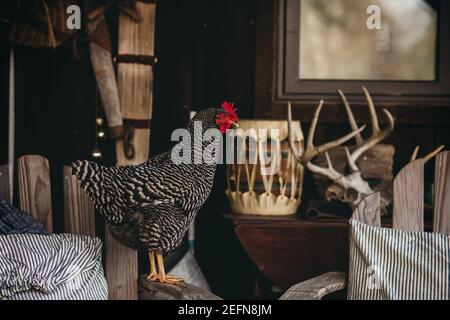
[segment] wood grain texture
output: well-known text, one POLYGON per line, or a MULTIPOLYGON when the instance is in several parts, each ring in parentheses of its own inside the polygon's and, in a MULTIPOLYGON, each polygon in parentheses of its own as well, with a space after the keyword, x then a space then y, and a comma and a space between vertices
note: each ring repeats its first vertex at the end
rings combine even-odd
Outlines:
MULTIPOLYGON (((152 118, 153 78, 153 66, 133 63, 119 63, 118 70, 118 84, 122 117, 130 119, 142 119, 147 120, 152 118)), ((118 54, 128 54, 154 56, 155 18, 155 14, 156 4, 135 3, 142 19, 138 24, 127 15, 121 12, 119 19, 119 31, 118 54)), ((123 149, 123 140, 118 140, 116 147, 117 160, 120 165, 131 164, 138 164, 147 160, 149 156, 149 152, 150 130, 145 128, 136 128, 132 143, 135 147, 136 156, 132 159, 128 159, 124 156, 123 149)))
POLYGON ((52 218, 51 188, 50 181, 50 176, 49 163, 47 159, 38 155, 25 155, 18 158, 18 177, 19 199, 20 208, 39 220, 45 226, 47 231, 51 233, 53 229, 52 218))
POLYGON ((437 155, 435 169, 435 194, 434 207, 433 228, 434 232, 437 232, 450 235, 450 151, 445 151, 437 155))
MULTIPOLYGON (((152 111, 152 105, 153 73, 152 66, 132 63, 120 63, 118 67, 118 84, 122 116, 129 119, 151 119, 152 111)), ((110 299, 115 300, 119 299, 134 300, 138 298, 138 269, 137 252, 123 245, 115 239, 107 227, 106 234, 106 273, 109 289, 110 299)), ((154 56, 155 18, 156 5, 137 2, 136 6, 142 20, 137 23, 124 13, 120 13, 119 20, 119 31, 118 54, 124 54, 154 56)), ((117 165, 139 164, 149 159, 150 129, 146 128, 136 128, 131 142, 135 149, 135 155, 133 159, 127 159, 124 154, 123 141, 119 139, 116 144, 117 165)))
POLYGON ((65 232, 91 236, 96 236, 95 227, 95 210, 92 202, 85 191, 81 187, 78 179, 72 173, 72 168, 69 166, 63 166, 64 192, 64 210, 65 232))
POLYGON ((109 300, 138 300, 138 266, 137 251, 130 249, 119 242, 111 233, 107 225, 105 238, 106 248, 106 266, 105 271, 108 284, 109 300))
POLYGON ((345 289, 347 282, 347 275, 342 272, 330 272, 321 275, 317 277, 304 281, 293 286, 288 289, 280 298, 280 300, 321 300, 325 296, 333 292, 345 289))
MULTIPOLYGON (((257 54, 255 54, 255 75, 254 82, 255 86, 254 91, 254 116, 258 118, 270 118, 272 104, 275 99, 275 81, 273 81, 276 77, 277 73, 274 67, 277 60, 276 54, 277 42, 276 31, 278 23, 277 12, 280 1, 268 0, 259 0, 255 2, 255 19, 257 22, 255 25, 255 45, 257 54)), ((279 118, 285 119, 286 115, 286 104, 282 113, 279 118)))
POLYGON ((424 199, 424 162, 420 159, 406 165, 397 175, 394 180, 393 197, 393 228, 398 229, 406 230, 423 231, 424 199))
POLYGON ((366 224, 374 226, 381 226, 381 219, 380 204, 381 196, 379 192, 377 192, 367 196, 358 204, 353 213, 352 218, 366 224))
POLYGON ((221 298, 202 288, 197 287, 183 282, 178 285, 172 285, 164 284, 157 282, 150 282, 146 279, 147 275, 141 275, 139 278, 139 296, 140 300, 222 300, 221 298))
POLYGON ((9 166, 7 165, 4 165, 0 166, 0 196, 8 202, 10 203, 11 202, 10 195, 9 174, 9 166))
POLYGON ((311 221, 300 218, 296 215, 279 217, 245 217, 251 215, 240 215, 234 214, 225 216, 232 219, 235 232, 243 248, 260 272, 274 285, 282 289, 286 289, 295 284, 333 270, 343 272, 348 272, 348 221, 311 221))

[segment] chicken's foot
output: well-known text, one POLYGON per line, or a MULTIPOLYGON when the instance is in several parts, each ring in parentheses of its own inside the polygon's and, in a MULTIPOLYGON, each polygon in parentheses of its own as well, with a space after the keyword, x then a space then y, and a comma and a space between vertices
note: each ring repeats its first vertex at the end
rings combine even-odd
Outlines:
POLYGON ((149 251, 148 255, 150 260, 150 272, 147 278, 148 281, 157 281, 163 283, 172 284, 176 285, 184 281, 183 279, 175 276, 165 274, 165 269, 162 254, 161 252, 157 252, 149 251), (155 260, 156 256, 156 260, 158 271, 156 271, 155 260))
POLYGON ((151 251, 149 251, 148 254, 150 265, 150 272, 147 278, 147 280, 151 281, 155 281, 157 276, 157 272, 155 262, 155 252, 151 251))

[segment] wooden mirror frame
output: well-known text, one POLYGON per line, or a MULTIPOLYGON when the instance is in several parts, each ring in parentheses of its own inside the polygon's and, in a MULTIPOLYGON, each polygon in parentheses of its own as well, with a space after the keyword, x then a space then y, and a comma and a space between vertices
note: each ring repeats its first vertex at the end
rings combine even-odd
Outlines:
POLYGON ((439 6, 438 17, 437 66, 437 81, 408 81, 340 80, 299 80, 294 70, 298 70, 299 14, 299 5, 301 0, 265 0, 257 2, 255 89, 255 117, 264 118, 285 118, 287 101, 293 101, 294 113, 299 113, 297 106, 302 106, 301 113, 307 122, 319 99, 325 99, 326 104, 331 105, 330 109, 334 108, 337 112, 327 112, 331 117, 323 117, 322 122, 345 122, 346 118, 336 109, 340 107, 341 101, 336 91, 341 88, 358 114, 358 108, 365 108, 365 99, 361 89, 362 84, 368 88, 377 106, 386 107, 397 117, 397 123, 409 123, 450 124, 450 58, 450 42, 444 39, 450 39, 450 1, 436 0, 439 6), (293 63, 292 72, 286 72, 286 66, 293 63), (286 30, 293 31, 286 37, 286 30))

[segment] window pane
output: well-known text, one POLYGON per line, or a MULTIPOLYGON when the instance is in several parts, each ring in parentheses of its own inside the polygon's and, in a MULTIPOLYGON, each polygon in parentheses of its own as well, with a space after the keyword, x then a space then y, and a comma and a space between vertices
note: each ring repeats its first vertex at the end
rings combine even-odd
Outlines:
MULTIPOLYGON (((299 78, 304 79, 404 80, 436 80, 435 66, 437 23, 437 13, 426 1, 422 0, 301 0, 300 11, 300 37, 299 78), (380 22, 381 29, 368 29, 366 22, 372 14, 366 12, 369 5, 377 5, 380 9, 380 22)), ((368 20, 373 22, 372 26, 376 26, 376 20, 368 20)))

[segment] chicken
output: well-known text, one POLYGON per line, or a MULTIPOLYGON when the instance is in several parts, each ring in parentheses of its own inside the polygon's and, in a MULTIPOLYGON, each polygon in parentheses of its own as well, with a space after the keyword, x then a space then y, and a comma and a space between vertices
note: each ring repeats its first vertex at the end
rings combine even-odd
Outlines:
MULTIPOLYGON (((184 280, 165 273, 162 255, 175 249, 181 244, 183 237, 195 216, 207 198, 212 187, 217 161, 215 157, 212 162, 204 163, 176 163, 171 159, 172 150, 156 156, 139 165, 127 166, 105 167, 89 161, 77 161, 72 165, 73 171, 92 200, 96 208, 109 224, 112 234, 122 243, 137 250, 147 250, 150 263, 150 271, 147 280, 165 283, 176 284, 184 280)), ((195 147, 194 134, 195 121, 201 121, 203 134, 208 129, 219 129, 222 134, 238 121, 236 110, 232 104, 224 102, 221 109, 215 108, 209 108, 197 113, 188 124, 187 129, 192 137, 189 141, 181 140, 190 151, 190 159, 194 159, 195 154, 199 152, 195 147)), ((220 148, 218 138, 207 141, 202 141, 202 150, 213 144, 216 150, 220 148)))

